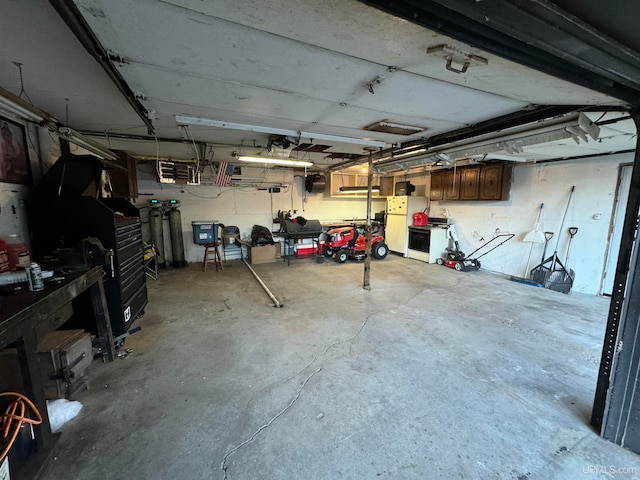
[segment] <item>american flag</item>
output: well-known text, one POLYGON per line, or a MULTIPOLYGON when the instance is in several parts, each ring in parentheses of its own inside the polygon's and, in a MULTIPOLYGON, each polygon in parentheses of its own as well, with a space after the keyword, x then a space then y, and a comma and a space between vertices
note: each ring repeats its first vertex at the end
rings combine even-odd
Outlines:
POLYGON ((226 186, 231 183, 232 175, 234 170, 234 166, 225 161, 220 161, 219 164, 216 178, 214 183, 217 185, 226 186))

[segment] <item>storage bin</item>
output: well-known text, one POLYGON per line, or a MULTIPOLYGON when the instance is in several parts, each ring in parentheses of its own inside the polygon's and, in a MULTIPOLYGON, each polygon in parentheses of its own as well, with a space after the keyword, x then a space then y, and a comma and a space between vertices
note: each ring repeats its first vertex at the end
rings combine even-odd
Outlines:
POLYGON ((193 237, 193 242, 198 245, 215 244, 218 240, 218 234, 219 222, 215 221, 192 221, 193 237))

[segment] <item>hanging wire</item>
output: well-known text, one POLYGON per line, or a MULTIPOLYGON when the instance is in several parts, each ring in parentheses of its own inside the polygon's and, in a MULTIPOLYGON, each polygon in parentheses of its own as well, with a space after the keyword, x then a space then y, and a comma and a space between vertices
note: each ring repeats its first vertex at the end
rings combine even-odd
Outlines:
POLYGON ((161 173, 159 154, 160 151, 159 144, 157 136, 154 131, 154 137, 156 145, 156 168, 157 178, 160 180, 162 178, 161 173))
POLYGON ((16 65, 19 71, 19 76, 21 89, 19 94, 18 97, 21 98, 24 93, 25 97, 29 103, 33 106, 33 103, 29 96, 24 87, 24 82, 22 69, 23 63, 13 61, 14 65, 16 65))
POLYGON ((195 153, 197 162, 196 167, 196 171, 199 172, 200 166, 200 154, 198 149, 194 138, 188 126, 189 125, 184 125, 180 126, 182 127, 188 138, 191 141, 193 149, 195 153))

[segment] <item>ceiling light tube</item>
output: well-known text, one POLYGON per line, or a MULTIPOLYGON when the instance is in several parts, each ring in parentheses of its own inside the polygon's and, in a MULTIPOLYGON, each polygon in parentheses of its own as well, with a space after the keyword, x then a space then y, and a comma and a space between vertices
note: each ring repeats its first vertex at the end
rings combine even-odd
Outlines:
POLYGON ((262 156, 245 156, 241 155, 236 158, 240 161, 251 163, 259 163, 295 167, 309 167, 313 166, 313 162, 296 160, 262 156))
MULTIPOLYGON (((347 186, 343 186, 338 188, 338 193, 343 194, 349 194, 368 193, 368 187, 347 186)), ((380 189, 380 186, 372 186, 371 188, 373 193, 378 193, 380 189)))
POLYGON ((68 141, 102 158, 114 161, 118 161, 118 157, 113 152, 97 142, 79 133, 68 127, 59 127, 58 132, 59 136, 68 141))
POLYGON ((5 96, 6 91, 2 90, 0 93, 0 109, 13 116, 34 122, 39 123, 44 120, 44 116, 42 115, 23 101, 17 96, 13 101, 5 96))
POLYGON ((272 128, 268 127, 214 120, 206 118, 176 115, 175 120, 180 125, 195 125, 206 126, 259 133, 279 135, 304 138, 309 139, 330 141, 376 147, 381 148, 386 146, 386 142, 363 139, 359 138, 347 137, 285 129, 272 128))

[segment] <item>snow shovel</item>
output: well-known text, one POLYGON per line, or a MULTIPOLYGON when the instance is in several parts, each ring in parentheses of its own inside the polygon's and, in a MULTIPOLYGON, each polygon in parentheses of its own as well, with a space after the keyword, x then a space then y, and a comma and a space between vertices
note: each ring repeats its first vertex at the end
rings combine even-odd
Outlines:
MULTIPOLYGON (((567 294, 571 292, 573 281, 572 275, 558 257, 557 250, 559 239, 556 243, 556 247, 553 255, 544 261, 533 270, 537 272, 538 280, 545 288, 567 294)), ((562 220, 560 228, 562 230, 566 216, 575 187, 572 187, 562 220)))
POLYGON ((546 263, 545 260, 546 252, 549 241, 553 238, 554 232, 544 232, 545 241, 541 260, 540 264, 532 269, 530 275, 531 279, 534 283, 544 285, 545 280, 547 279, 550 274, 550 268, 544 265, 546 263))
POLYGON ((540 223, 542 211, 543 211, 544 203, 541 203, 534 229, 525 235, 523 241, 531 243, 546 243, 545 234, 539 230, 540 223))

